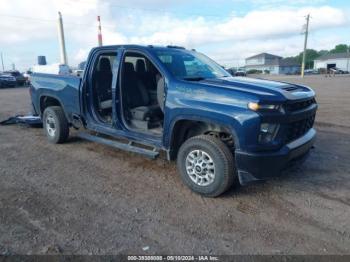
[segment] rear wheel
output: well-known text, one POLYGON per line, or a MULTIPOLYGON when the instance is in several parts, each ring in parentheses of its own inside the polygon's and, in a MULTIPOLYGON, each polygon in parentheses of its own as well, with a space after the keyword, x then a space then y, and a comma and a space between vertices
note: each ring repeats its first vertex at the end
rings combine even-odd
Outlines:
POLYGON ((43 126, 47 137, 50 143, 62 143, 66 141, 69 135, 69 125, 64 113, 61 107, 57 106, 51 106, 53 107, 48 107, 44 110, 43 117, 43 126))
POLYGON ((223 193, 233 184, 236 174, 233 155, 227 146, 219 139, 211 136, 201 135, 189 139, 183 143, 179 150, 177 160, 177 165, 184 183, 193 191, 202 195, 210 197, 215 197, 223 193))

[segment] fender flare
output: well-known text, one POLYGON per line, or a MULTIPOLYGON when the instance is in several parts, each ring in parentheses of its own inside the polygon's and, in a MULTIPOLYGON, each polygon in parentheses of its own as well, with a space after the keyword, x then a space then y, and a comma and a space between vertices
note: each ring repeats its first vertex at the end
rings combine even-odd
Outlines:
MULTIPOLYGON (((206 117, 208 116, 192 115, 177 115, 171 122, 167 133, 169 134, 168 136, 163 139, 165 139, 164 143, 165 147, 169 150, 172 150, 171 146, 174 140, 175 135, 173 131, 175 126, 178 122, 183 120, 196 121, 215 124, 221 126, 226 129, 230 132, 234 141, 235 146, 236 150, 240 148, 240 143, 236 129, 234 125, 230 125, 226 123, 223 122, 225 121, 220 121, 216 118, 206 117)), ((239 125, 238 121, 232 118, 228 119, 237 125, 239 125)))
POLYGON ((40 94, 39 99, 39 113, 40 117, 42 117, 42 113, 43 113, 41 109, 42 107, 42 103, 43 97, 46 97, 51 98, 57 100, 65 115, 69 123, 73 122, 71 120, 71 119, 68 114, 67 114, 62 102, 56 95, 44 93, 42 94, 40 94))

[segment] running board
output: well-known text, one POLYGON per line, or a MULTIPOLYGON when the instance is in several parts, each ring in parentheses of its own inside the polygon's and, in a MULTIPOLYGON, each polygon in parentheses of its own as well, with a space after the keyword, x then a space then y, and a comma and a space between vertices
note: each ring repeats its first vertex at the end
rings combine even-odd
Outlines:
POLYGON ((143 155, 152 159, 154 159, 159 156, 159 152, 154 147, 153 150, 139 147, 134 145, 132 141, 128 142, 129 143, 124 143, 117 141, 104 138, 92 135, 84 132, 81 132, 77 134, 80 138, 84 139, 109 146, 119 149, 124 150, 131 152, 136 153, 143 155))

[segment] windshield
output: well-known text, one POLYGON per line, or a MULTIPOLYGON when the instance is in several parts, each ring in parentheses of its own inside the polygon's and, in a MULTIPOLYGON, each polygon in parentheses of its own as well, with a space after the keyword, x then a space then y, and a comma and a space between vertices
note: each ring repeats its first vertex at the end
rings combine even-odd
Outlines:
POLYGON ((156 54, 161 61, 174 76, 181 79, 193 81, 206 79, 211 78, 215 78, 228 77, 231 75, 222 68, 222 67, 206 56, 200 53, 194 52, 190 52, 183 50, 176 49, 174 50, 160 50, 156 51, 156 54))

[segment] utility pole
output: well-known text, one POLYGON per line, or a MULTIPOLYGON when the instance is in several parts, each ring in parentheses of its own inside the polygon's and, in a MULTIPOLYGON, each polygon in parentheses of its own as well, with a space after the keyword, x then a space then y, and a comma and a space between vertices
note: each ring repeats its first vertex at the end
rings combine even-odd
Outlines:
POLYGON ((345 70, 349 71, 349 66, 350 52, 350 44, 347 48, 347 69, 345 70))
POLYGON ((3 54, 1 51, 0 55, 1 55, 2 69, 4 71, 5 71, 3 59, 3 54))
POLYGON ((61 12, 58 12, 58 32, 59 36, 60 54, 61 65, 62 64, 68 65, 66 50, 65 43, 64 33, 62 17, 61 12))
POLYGON ((306 56, 307 42, 308 37, 309 23, 310 15, 309 13, 306 17, 306 22, 305 31, 304 35, 305 34, 304 44, 304 48, 302 60, 301 75, 301 77, 304 77, 305 63, 306 56))
POLYGON ((98 46, 102 46, 103 44, 102 38, 102 34, 101 25, 100 16, 97 16, 98 26, 98 46))

